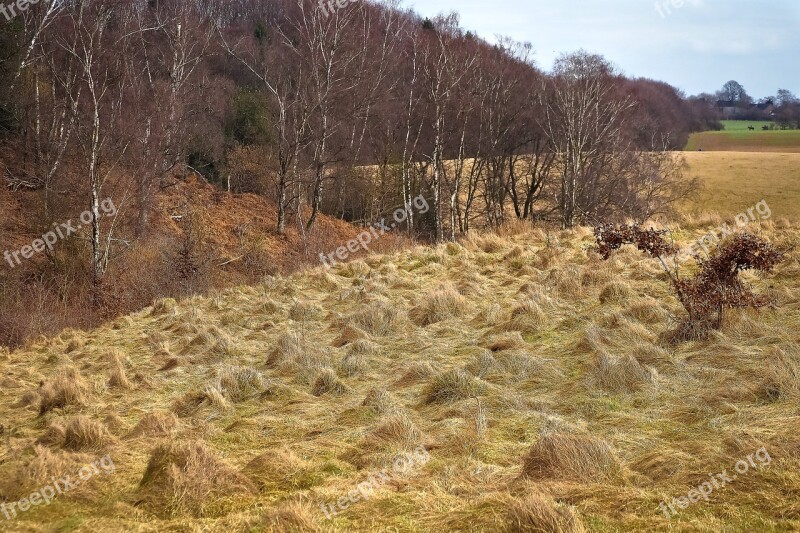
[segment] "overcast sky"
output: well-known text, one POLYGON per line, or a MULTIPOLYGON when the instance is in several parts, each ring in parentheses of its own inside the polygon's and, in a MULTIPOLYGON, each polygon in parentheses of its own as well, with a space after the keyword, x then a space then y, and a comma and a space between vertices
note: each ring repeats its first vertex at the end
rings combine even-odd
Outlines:
POLYGON ((452 11, 460 12, 462 26, 493 42, 496 35, 504 35, 533 44, 539 66, 549 71, 558 53, 582 48, 604 55, 629 77, 646 77, 666 81, 690 94, 714 92, 730 79, 740 81, 754 98, 776 94, 778 88, 787 88, 800 95, 800 0, 686 0, 681 8, 674 8, 669 0, 511 0, 406 0, 406 4, 425 17, 452 11), (656 6, 670 5, 659 12, 656 6))

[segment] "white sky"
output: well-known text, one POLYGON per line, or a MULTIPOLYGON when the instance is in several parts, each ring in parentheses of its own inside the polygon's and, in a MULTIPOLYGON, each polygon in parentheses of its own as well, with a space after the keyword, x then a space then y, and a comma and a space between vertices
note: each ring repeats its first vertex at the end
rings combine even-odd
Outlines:
POLYGON ((583 48, 603 55, 628 76, 645 77, 666 81, 690 94, 714 92, 730 79, 740 81, 754 98, 775 94, 779 88, 787 88, 800 95, 800 0, 685 0, 680 8, 672 7, 672 3, 681 4, 679 0, 427 0, 406 0, 405 4, 424 16, 453 11, 460 12, 462 26, 491 41, 498 34, 533 43, 539 66, 549 71, 557 54, 583 48))

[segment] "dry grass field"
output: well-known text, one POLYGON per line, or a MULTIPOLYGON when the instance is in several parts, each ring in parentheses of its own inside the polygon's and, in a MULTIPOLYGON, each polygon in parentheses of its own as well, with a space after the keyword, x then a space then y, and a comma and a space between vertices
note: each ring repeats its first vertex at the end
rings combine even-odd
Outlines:
MULTIPOLYGON (((371 257, 327 270, 320 268, 203 298, 168 300, 90 332, 67 331, 17 352, 3 354, 0 381, 0 496, 18 515, 0 519, 2 531, 414 531, 797 531, 800 527, 800 269, 797 250, 769 278, 749 280, 772 295, 779 307, 739 313, 707 341, 673 344, 664 339, 682 313, 656 263, 626 248, 604 263, 589 248, 593 241, 589 227, 555 233, 520 227, 451 244, 371 257), (22 513, 20 499, 104 457, 114 463, 113 473, 98 468, 86 482, 22 513), (729 476, 750 455, 749 470, 683 510, 673 503, 717 474, 729 476), (327 518, 321 504, 348 506, 327 518), (669 519, 658 504, 669 501, 678 513, 669 519)), ((780 247, 797 241, 798 221, 777 216, 760 227, 780 247)), ((687 221, 677 233, 686 243, 722 220, 716 215, 687 221)))
POLYGON ((686 151, 699 151, 749 152, 800 153, 800 130, 778 130, 762 131, 761 127, 764 123, 741 121, 725 121, 725 131, 711 131, 692 134, 686 147, 686 151), (751 124, 758 128, 752 132, 745 128, 751 124))
POLYGON ((686 157, 689 167, 688 173, 701 179, 704 189, 684 206, 687 211, 694 212, 716 211, 724 216, 731 216, 762 200, 767 201, 776 217, 784 216, 793 217, 800 216, 800 153, 736 152, 688 152, 681 154, 686 157))

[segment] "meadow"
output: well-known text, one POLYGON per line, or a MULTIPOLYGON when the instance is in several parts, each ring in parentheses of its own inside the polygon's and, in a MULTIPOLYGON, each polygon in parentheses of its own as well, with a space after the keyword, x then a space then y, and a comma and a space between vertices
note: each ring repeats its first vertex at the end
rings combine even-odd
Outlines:
POLYGON ((687 213, 694 213, 712 211, 727 216, 733 214, 762 200, 766 200, 773 210, 776 216, 800 216, 800 153, 740 152, 687 152, 682 154, 687 159, 688 167, 687 171, 690 176, 700 178, 703 189, 690 198, 682 207, 687 213))
POLYGON ((800 153, 800 130, 777 130, 763 131, 762 126, 772 124, 768 122, 756 121, 723 121, 725 129, 721 131, 711 131, 692 134, 685 149, 690 152, 697 151, 760 152, 791 153, 800 153), (747 126, 752 126, 756 128, 753 132, 747 126))
POLYGON ((764 199, 773 215, 749 228, 789 253, 776 272, 745 278, 775 304, 758 311, 732 312, 722 329, 703 341, 675 342, 670 335, 684 313, 658 263, 627 247, 604 262, 593 250, 592 228, 557 230, 510 223, 496 233, 472 234, 459 242, 372 255, 329 269, 318 267, 287 276, 267 276, 262 283, 179 301, 168 299, 91 331, 67 330, 52 339, 41 338, 14 353, 0 350, 0 494, 2 531, 138 532, 171 531, 333 532, 337 531, 604 532, 633 531, 800 531, 800 257, 796 248, 800 218, 800 154, 686 152, 689 172, 705 184, 670 227, 683 247, 764 199), (64 476, 77 476, 103 461, 114 464, 44 502, 38 496, 64 476))

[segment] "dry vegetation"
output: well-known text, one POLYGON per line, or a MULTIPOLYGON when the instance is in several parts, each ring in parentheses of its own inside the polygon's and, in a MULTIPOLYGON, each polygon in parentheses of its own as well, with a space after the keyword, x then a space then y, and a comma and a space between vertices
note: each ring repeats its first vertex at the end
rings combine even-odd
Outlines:
MULTIPOLYGON (((554 233, 514 226, 495 235, 471 236, 462 242, 366 258, 329 270, 317 269, 201 298, 165 301, 88 333, 71 330, 13 353, 2 353, 0 498, 14 502, 56 475, 68 474, 108 452, 117 470, 1 526, 4 531, 40 531, 44 523, 59 531, 599 531, 787 531, 800 529, 800 335, 800 257, 795 250, 768 276, 743 275, 777 306, 732 312, 722 328, 704 340, 681 343, 667 341, 683 312, 658 264, 627 246, 603 261, 590 249, 595 243, 590 227, 554 233), (770 468, 749 473, 668 521, 658 503, 680 495, 764 446, 773 458, 770 468), (430 461, 382 485, 371 498, 327 520, 319 504, 337 500, 401 454, 422 445, 430 452, 430 461)), ((788 246, 797 240, 797 224, 777 218, 761 226, 775 245, 788 246)), ((713 220, 698 221, 676 230, 683 243, 702 234, 713 220)))

